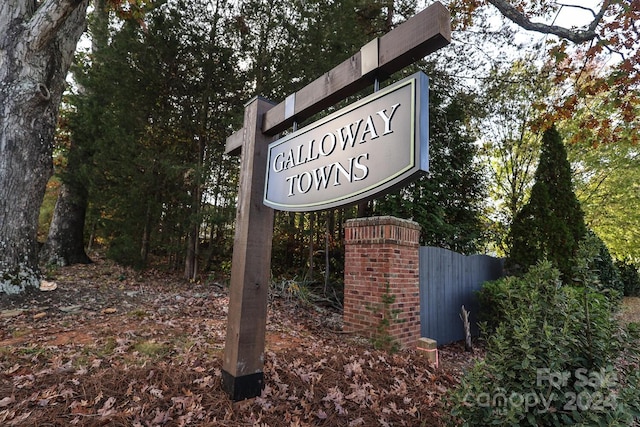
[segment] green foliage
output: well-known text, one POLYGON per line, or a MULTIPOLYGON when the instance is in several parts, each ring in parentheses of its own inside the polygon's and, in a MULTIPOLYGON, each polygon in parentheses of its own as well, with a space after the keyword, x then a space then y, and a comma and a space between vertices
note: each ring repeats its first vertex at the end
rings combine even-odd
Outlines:
MULTIPOLYGON (((181 1, 159 4, 144 17, 144 26, 137 20, 129 20, 110 26, 105 17, 94 16, 91 29, 95 37, 93 49, 77 66, 75 76, 83 90, 70 99, 76 111, 70 116, 71 148, 68 153, 69 163, 81 166, 66 171, 65 180, 80 183, 88 190, 89 216, 102 226, 97 232, 109 248, 108 255, 125 264, 142 265, 147 261, 148 254, 155 251, 173 261, 174 268, 185 257, 187 235, 193 235, 194 228, 206 230, 210 240, 216 242, 208 247, 228 248, 232 230, 229 209, 235 202, 237 161, 223 154, 224 142, 240 111, 232 107, 244 100, 245 79, 237 64, 239 59, 229 40, 233 30, 226 18, 231 11, 230 5, 214 7, 203 1, 187 2, 181 1)), ((219 255, 212 250, 207 256, 214 258, 219 255)))
POLYGON ((507 254, 507 234, 516 214, 523 206, 533 185, 535 168, 540 150, 540 135, 531 131, 532 124, 539 118, 540 112, 536 107, 550 92, 550 82, 545 72, 535 65, 536 61, 529 59, 515 61, 507 70, 494 69, 485 85, 483 85, 486 114, 481 117, 477 137, 483 144, 480 153, 489 173, 488 188, 491 201, 487 209, 495 244, 495 250, 500 254, 507 254))
POLYGON ((592 287, 596 290, 608 295, 614 300, 616 300, 623 295, 624 285, 620 278, 620 273, 611 256, 605 243, 593 232, 589 231, 579 245, 576 255, 573 260, 574 270, 572 281, 582 287, 586 283, 592 283, 592 287))
POLYGON ((385 291, 381 296, 381 301, 378 305, 366 307, 380 319, 376 327, 376 329, 372 337, 372 343, 375 349, 384 350, 393 353, 399 351, 399 345, 392 336, 389 330, 392 324, 399 322, 398 315, 402 310, 392 307, 397 297, 391 293, 389 283, 386 283, 385 291))
POLYGON ((598 256, 594 260, 594 266, 593 268, 597 270, 600 282, 605 289, 611 289, 617 292, 621 297, 624 293, 624 284, 621 279, 619 270, 615 264, 607 245, 598 236, 599 248, 598 256))
POLYGON ((520 280, 514 276, 507 276, 494 281, 485 282, 477 293, 479 305, 479 312, 478 316, 482 326, 482 333, 492 332, 505 320, 505 316, 508 310, 504 305, 511 302, 514 298, 518 298, 519 286, 520 280))
POLYGON ((629 296, 636 297, 640 296, 640 270, 638 265, 628 260, 615 261, 620 273, 620 278, 623 285, 624 292, 624 296, 629 296))
POLYGON ((506 267, 516 274, 524 272, 541 260, 548 259, 559 269, 565 282, 570 282, 573 268, 572 261, 578 248, 578 244, 586 234, 586 228, 582 211, 572 188, 571 170, 560 134, 554 127, 545 131, 542 142, 542 148, 539 162, 535 175, 535 180, 528 203, 516 215, 510 231, 510 251, 506 267))
MULTIPOLYGON (((622 283, 619 270, 614 263, 603 242, 591 230, 580 243, 576 255, 573 260, 572 285, 579 287, 590 286, 591 291, 595 291, 604 295, 613 303, 617 304, 618 298, 622 293, 622 283)), ((477 295, 480 306, 479 320, 485 324, 484 332, 493 332, 506 319, 507 313, 514 308, 510 305, 515 301, 519 304, 525 304, 529 296, 521 287, 528 285, 516 276, 507 276, 497 280, 484 283, 477 295)))
POLYGON ((481 168, 475 161, 478 151, 473 139, 465 126, 474 102, 464 93, 451 93, 450 88, 440 87, 447 84, 447 77, 439 74, 432 82, 430 89, 430 113, 429 143, 430 169, 428 173, 403 188, 376 201, 374 205, 374 215, 391 215, 403 218, 410 218, 421 224, 421 244, 436 246, 462 253, 476 253, 483 242, 482 204, 486 191, 481 168))
MULTIPOLYGON (((563 135, 567 135, 567 145, 569 160, 574 168, 575 191, 585 213, 586 222, 605 242, 615 258, 620 259, 627 257, 640 261, 640 179, 640 150, 638 150, 638 133, 635 129, 640 114, 637 106, 635 107, 634 120, 620 120, 616 117, 615 106, 620 100, 620 94, 616 88, 604 93, 578 100, 579 109, 562 123, 563 135), (611 126, 604 129, 598 129, 591 126, 584 126, 584 123, 594 123, 603 119, 611 122, 611 126)), ((584 82, 591 86, 592 80, 590 75, 584 75, 584 82)))
POLYGON ((144 265, 144 261, 141 257, 140 250, 140 246, 138 241, 133 239, 130 234, 124 233, 112 239, 106 253, 107 257, 122 265, 130 266, 136 268, 142 268, 144 265))
POLYGON ((459 387, 450 393, 452 422, 467 426, 507 425, 511 426, 592 425, 630 425, 640 413, 640 376, 636 367, 640 358, 634 341, 639 338, 635 332, 622 330, 612 316, 613 303, 592 288, 593 283, 585 283, 583 287, 563 286, 560 272, 546 261, 533 266, 523 277, 505 279, 493 285, 493 294, 503 298, 495 318, 499 322, 493 334, 487 339, 487 354, 485 360, 475 366, 463 378, 459 387))

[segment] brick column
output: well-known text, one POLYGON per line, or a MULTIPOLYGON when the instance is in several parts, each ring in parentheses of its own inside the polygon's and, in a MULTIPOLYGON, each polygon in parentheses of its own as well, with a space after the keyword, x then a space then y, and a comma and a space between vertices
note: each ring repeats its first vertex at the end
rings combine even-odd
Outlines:
POLYGON ((419 245, 420 227, 417 223, 388 216, 383 217, 363 218, 348 220, 345 225, 344 327, 345 332, 355 332, 368 337, 373 337, 384 313, 382 297, 387 293, 396 299, 388 308, 387 312, 393 314, 388 329, 389 335, 403 348, 415 346, 420 336, 419 260, 419 245))

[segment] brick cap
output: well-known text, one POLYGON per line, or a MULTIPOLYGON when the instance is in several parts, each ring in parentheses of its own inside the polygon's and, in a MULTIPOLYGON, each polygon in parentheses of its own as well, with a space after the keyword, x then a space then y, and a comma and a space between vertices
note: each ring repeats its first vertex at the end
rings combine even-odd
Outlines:
POLYGON ((425 337, 420 337, 417 343, 417 347, 423 349, 437 349, 437 341, 433 339, 425 337))
POLYGON ((376 216, 378 217, 355 218, 346 220, 345 227, 361 227, 365 226, 386 225, 393 225, 400 226, 411 229, 421 230, 421 226, 416 222, 411 220, 403 219, 391 216, 376 216))

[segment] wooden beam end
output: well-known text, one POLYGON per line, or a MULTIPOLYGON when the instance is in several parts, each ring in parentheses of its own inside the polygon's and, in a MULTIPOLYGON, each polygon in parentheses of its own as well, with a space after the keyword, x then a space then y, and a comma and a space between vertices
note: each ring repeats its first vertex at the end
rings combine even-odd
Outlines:
POLYGON ((225 154, 234 155, 238 155, 241 153, 241 149, 244 141, 245 130, 246 129, 242 128, 231 135, 227 138, 225 148, 225 154))

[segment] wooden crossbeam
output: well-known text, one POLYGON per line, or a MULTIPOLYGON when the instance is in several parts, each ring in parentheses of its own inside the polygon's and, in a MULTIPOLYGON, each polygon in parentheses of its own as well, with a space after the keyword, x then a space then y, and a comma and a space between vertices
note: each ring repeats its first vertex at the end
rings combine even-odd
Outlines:
POLYGON ((225 153, 232 155, 239 155, 243 144, 245 139, 245 128, 243 127, 228 137, 226 141, 225 149, 225 153))
MULTIPOLYGON (((263 134, 273 136, 292 126, 295 120, 300 122, 371 85, 376 78, 381 80, 450 43, 451 36, 449 11, 440 3, 436 2, 383 36, 368 43, 348 59, 295 93, 289 96, 264 114, 261 127, 263 134)), ((244 130, 240 129, 227 139, 225 152, 231 154, 239 154, 244 138, 244 130)))
POLYGON ((295 104, 292 115, 288 116, 285 110, 287 99, 265 113, 262 125, 262 132, 268 135, 274 135, 290 127, 294 121, 300 122, 371 85, 376 77, 381 80, 450 43, 451 37, 449 12, 441 3, 436 2, 411 18, 379 39, 377 57, 378 66, 372 69, 365 64, 372 62, 368 57, 366 48, 368 44, 350 58, 295 93, 295 104))

